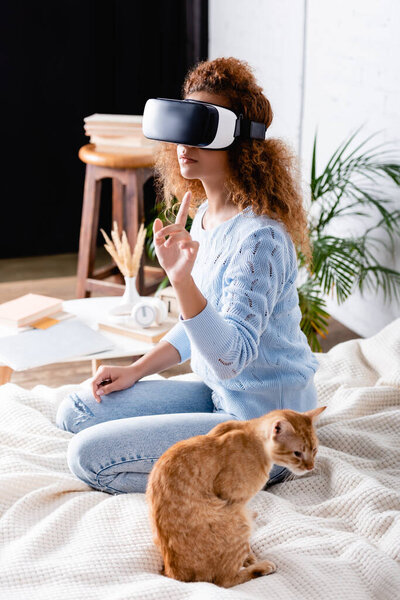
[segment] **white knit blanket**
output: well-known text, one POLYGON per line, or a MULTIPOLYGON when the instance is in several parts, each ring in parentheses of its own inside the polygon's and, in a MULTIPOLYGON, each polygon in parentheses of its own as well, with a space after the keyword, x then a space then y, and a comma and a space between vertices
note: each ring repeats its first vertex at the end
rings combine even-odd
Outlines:
MULTIPOLYGON (((269 492, 260 491, 250 503, 258 513, 251 543, 256 556, 276 562, 277 572, 229 589, 220 588, 208 583, 182 583, 160 575, 161 557, 152 541, 146 501, 144 494, 123 494, 115 496, 93 490, 70 473, 66 461, 67 445, 73 434, 56 429, 55 418, 57 406, 66 394, 78 389, 78 384, 55 389, 40 384, 29 391, 11 383, 0 387, 0 596, 6 600, 122 600, 203 599, 356 600, 399 600, 400 590, 400 318, 374 336, 365 340, 354 340, 338 345, 327 354, 317 355, 321 365, 316 378, 320 405, 327 405, 318 425, 320 445, 316 469, 305 477, 273 486, 269 492)), ((178 378, 198 378, 192 373, 178 378)))

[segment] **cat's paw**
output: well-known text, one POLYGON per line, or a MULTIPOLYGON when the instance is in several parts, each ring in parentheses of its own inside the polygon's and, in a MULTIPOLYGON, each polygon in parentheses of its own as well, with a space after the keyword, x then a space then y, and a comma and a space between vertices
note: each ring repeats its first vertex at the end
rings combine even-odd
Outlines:
POLYGON ((256 560, 256 556, 252 553, 254 552, 250 552, 244 562, 243 565, 245 567, 249 566, 255 563, 257 559, 256 560))
POLYGON ((276 571, 276 566, 273 562, 266 560, 265 561, 261 561, 257 563, 252 567, 249 569, 251 573, 253 578, 259 577, 261 576, 270 574, 276 571))

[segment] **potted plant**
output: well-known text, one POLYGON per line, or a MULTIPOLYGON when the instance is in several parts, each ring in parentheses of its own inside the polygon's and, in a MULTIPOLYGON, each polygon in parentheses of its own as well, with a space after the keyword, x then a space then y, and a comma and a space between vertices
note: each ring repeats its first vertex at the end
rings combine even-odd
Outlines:
POLYGON ((400 298, 400 272, 378 263, 379 252, 383 247, 393 253, 395 240, 400 237, 400 209, 393 207, 393 200, 383 197, 373 184, 387 177, 400 186, 400 164, 384 156, 392 151, 379 149, 384 143, 365 151, 359 151, 375 133, 350 152, 349 147, 361 127, 337 148, 320 174, 316 174, 317 132, 314 138, 311 172, 311 205, 309 223, 309 233, 313 251, 313 265, 310 271, 305 270, 305 257, 299 252, 299 272, 303 279, 298 288, 302 316, 301 327, 306 336, 313 351, 321 351, 319 336, 325 337, 328 331, 329 314, 326 309, 325 294, 333 294, 339 304, 343 302, 358 288, 362 294, 366 289, 384 291, 384 301, 400 298), (340 236, 332 232, 332 225, 337 224, 337 220, 348 216, 356 217, 358 221, 366 223, 373 217, 374 224, 367 226, 361 234, 356 232, 340 236))

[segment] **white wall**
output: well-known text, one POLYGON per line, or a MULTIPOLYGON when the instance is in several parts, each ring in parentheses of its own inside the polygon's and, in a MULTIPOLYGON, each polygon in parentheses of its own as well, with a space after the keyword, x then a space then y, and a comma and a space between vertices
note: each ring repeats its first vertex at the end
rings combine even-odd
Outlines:
POLYGON ((300 116, 303 80, 302 73, 303 49, 303 1, 289 0, 272 1, 268 0, 209 0, 209 59, 221 56, 233 56, 248 61, 253 68, 256 78, 270 101, 274 115, 274 120, 268 131, 271 136, 286 137, 288 142, 294 144, 297 152, 300 133, 300 116))
MULTIPOLYGON (((322 168, 340 143, 360 126, 364 125, 351 148, 365 140, 368 136, 382 130, 369 141, 364 150, 384 142, 390 142, 396 147, 400 158, 400 35, 400 4, 394 0, 265 0, 209 0, 209 58, 232 56, 248 61, 272 106, 274 120, 269 130, 271 135, 283 138, 299 153, 303 174, 303 186, 307 197, 314 134, 318 126, 318 144, 317 167, 322 168)), ((400 314, 400 306, 396 303, 384 304, 382 294, 367 294, 364 299, 357 291, 340 307, 333 299, 327 298, 329 310, 333 316, 362 336, 372 335, 400 314)), ((399 206, 399 190, 393 185, 382 186, 382 180, 378 180, 379 191, 386 194, 399 206)), ((382 264, 400 270, 400 243, 396 258, 382 254, 382 264)), ((338 231, 360 229, 360 222, 349 222, 338 223, 338 231)))

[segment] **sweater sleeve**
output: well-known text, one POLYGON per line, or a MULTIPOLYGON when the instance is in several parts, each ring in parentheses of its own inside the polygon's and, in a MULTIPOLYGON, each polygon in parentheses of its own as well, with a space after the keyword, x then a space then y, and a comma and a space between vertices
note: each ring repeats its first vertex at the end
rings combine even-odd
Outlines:
POLYGON ((192 343, 200 353, 207 364, 217 378, 226 379, 235 377, 258 356, 258 349, 260 337, 266 328, 271 314, 282 290, 289 268, 289 261, 287 243, 283 234, 278 227, 265 226, 247 236, 232 257, 225 273, 220 312, 208 302, 200 313, 189 319, 184 319, 180 313, 179 319, 192 343))
POLYGON ((181 322, 178 322, 162 337, 160 341, 167 341, 177 349, 181 357, 180 365, 191 357, 191 348, 190 341, 183 326, 181 322))

